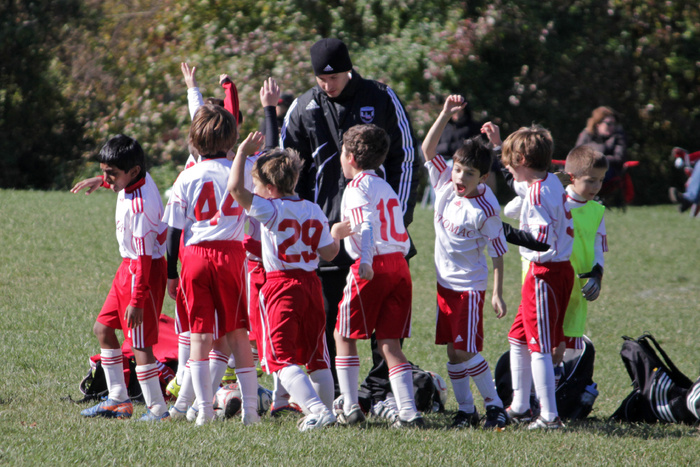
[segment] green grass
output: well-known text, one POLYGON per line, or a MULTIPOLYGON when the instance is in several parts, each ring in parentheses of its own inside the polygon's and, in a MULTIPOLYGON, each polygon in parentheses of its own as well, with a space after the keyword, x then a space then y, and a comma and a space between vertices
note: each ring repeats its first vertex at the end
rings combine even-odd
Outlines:
MULTIPOLYGON (((589 309, 588 333, 597 348, 595 378, 601 391, 590 420, 557 433, 532 433, 517 428, 498 433, 469 430, 456 432, 444 429, 452 414, 431 414, 427 418, 432 429, 418 432, 389 430, 383 423, 373 422, 367 430, 334 428, 315 433, 298 433, 293 416, 282 420, 265 419, 260 425, 246 429, 236 420, 197 429, 189 423, 140 424, 133 421, 85 420, 78 414, 81 408, 63 399, 67 396, 79 397, 78 384, 88 370, 88 357, 100 351, 90 329, 109 289, 119 258, 114 229, 115 194, 104 191, 88 196, 56 192, 0 191, 0 217, 5 222, 0 241, 0 464, 160 464, 244 464, 309 465, 428 464, 449 465, 497 463, 506 465, 567 464, 573 465, 616 464, 696 464, 700 458, 697 428, 688 426, 615 424, 605 421, 630 390, 630 382, 619 356, 622 334, 635 337, 648 330, 655 335, 682 371, 694 380, 698 375, 700 315, 698 311, 700 253, 697 240, 700 222, 680 215, 671 206, 631 207, 624 213, 613 209, 606 216, 610 247, 601 297, 589 309)), ((411 231, 420 253, 410 262, 414 281, 413 338, 406 340, 405 351, 411 361, 445 376, 445 348, 433 345, 435 279, 432 258, 432 212, 417 208, 411 231)), ((514 247, 506 257, 506 298, 509 316, 498 321, 490 309, 485 309, 485 356, 492 366, 508 346, 506 336, 519 302, 519 258, 514 247)), ((370 360, 366 345, 361 345, 362 374, 366 374, 370 360)), ((174 304, 167 298, 164 312, 172 315, 174 304)), ((447 411, 457 408, 451 394, 447 411)), ((137 417, 146 409, 137 405, 137 417)), ((261 382, 270 388, 267 375, 261 382)))

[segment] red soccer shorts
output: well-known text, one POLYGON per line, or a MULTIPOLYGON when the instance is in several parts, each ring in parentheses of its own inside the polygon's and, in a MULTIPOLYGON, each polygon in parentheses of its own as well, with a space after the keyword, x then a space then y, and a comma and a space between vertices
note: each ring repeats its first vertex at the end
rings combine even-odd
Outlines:
POLYGON ((245 254, 241 242, 229 241, 211 241, 188 246, 183 255, 180 284, 188 312, 190 331, 194 333, 213 333, 215 340, 236 329, 248 329, 247 305, 244 282, 245 270, 245 254))
POLYGON ((265 269, 264 271, 263 263, 258 261, 248 260, 247 265, 248 274, 247 275, 247 285, 248 311, 250 326, 249 340, 256 341, 259 349, 261 343, 257 340, 259 332, 260 321, 259 302, 259 293, 266 280, 265 269))
POLYGON ((266 282, 262 288, 260 302, 261 325, 259 338, 263 344, 263 356, 261 363, 269 375, 291 364, 305 365, 309 371, 329 368, 330 362, 325 335, 325 314, 320 280, 315 272, 292 269, 294 270, 266 272, 266 282))
POLYGON ((190 330, 189 323, 187 308, 184 295, 182 291, 182 287, 178 285, 176 296, 176 305, 175 328, 175 332, 178 334, 189 331, 190 330))
POLYGON ((437 319, 435 344, 442 345, 452 343, 455 349, 473 353, 480 352, 483 347, 483 307, 485 296, 485 291, 453 291, 438 284, 437 289, 437 319))
POLYGON ((513 324, 508 336, 511 343, 518 345, 527 345, 531 352, 550 353, 559 343, 564 341, 563 328, 563 321, 573 285, 573 269, 569 261, 549 263, 531 263, 522 286, 522 299, 513 324))
POLYGON ((336 329, 341 336, 352 339, 369 339, 375 330, 377 339, 398 339, 410 337, 411 324, 412 283, 407 261, 400 252, 374 257, 373 264, 374 277, 370 281, 361 279, 358 274, 359 260, 353 264, 347 277, 347 281, 339 307, 336 325, 336 329))
POLYGON ((149 282, 149 298, 144 302, 143 320, 142 324, 130 330, 125 319, 125 312, 131 301, 133 278, 135 271, 136 263, 125 258, 120 265, 116 273, 109 293, 97 318, 97 322, 114 329, 122 329, 127 339, 131 339, 132 347, 139 349, 151 347, 158 342, 159 321, 167 282, 167 264, 165 258, 153 259, 151 263, 149 282))

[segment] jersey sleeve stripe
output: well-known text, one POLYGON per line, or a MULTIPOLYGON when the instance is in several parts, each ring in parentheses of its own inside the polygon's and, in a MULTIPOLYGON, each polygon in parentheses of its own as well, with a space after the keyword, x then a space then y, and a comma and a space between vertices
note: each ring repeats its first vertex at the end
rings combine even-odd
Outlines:
POLYGON ((401 136, 403 152, 405 156, 402 165, 402 171, 398 193, 398 197, 401 203, 402 208, 402 212, 406 213, 408 200, 411 188, 411 183, 413 176, 413 163, 415 158, 415 154, 413 137, 410 130, 410 125, 404 109, 399 99, 391 88, 387 86, 387 91, 395 108, 397 120, 401 136))
POLYGON ((441 173, 447 168, 447 165, 444 159, 441 155, 437 155, 430 161, 437 170, 441 173))

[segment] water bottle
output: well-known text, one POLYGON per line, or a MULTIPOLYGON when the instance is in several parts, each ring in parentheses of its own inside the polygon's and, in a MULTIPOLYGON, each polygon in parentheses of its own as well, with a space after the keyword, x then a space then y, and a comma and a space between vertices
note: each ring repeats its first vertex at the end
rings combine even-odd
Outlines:
POLYGON ((587 386, 581 396, 580 403, 587 406, 592 406, 599 393, 597 389, 597 383, 593 382, 593 383, 587 386))
POLYGON ((590 411, 593 404, 599 393, 597 389, 597 383, 593 382, 593 383, 585 387, 584 391, 581 395, 579 405, 580 406, 576 407, 569 417, 571 420, 575 420, 585 418, 590 411))

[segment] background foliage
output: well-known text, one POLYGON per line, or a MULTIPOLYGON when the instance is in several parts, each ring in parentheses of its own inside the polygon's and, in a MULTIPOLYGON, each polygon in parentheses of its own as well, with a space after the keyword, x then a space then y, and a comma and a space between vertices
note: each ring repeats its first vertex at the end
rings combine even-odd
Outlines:
POLYGON ((122 132, 138 137, 162 175, 160 183, 171 184, 175 166, 185 160, 188 125, 184 84, 178 66, 184 60, 196 66, 203 95, 221 95, 216 79, 220 73, 230 73, 239 87, 246 131, 257 128, 261 117, 258 90, 265 76, 275 76, 285 90, 298 95, 313 84, 307 50, 320 36, 338 36, 348 44, 355 67, 362 75, 390 83, 410 110, 418 136, 423 136, 447 92, 464 93, 480 119, 498 121, 505 134, 520 126, 537 122, 551 129, 557 143, 555 157, 564 158, 594 107, 607 104, 619 111, 630 143, 629 156, 644 162, 634 173, 638 202, 649 203, 663 199, 667 185, 681 183, 668 158, 673 145, 700 151, 700 8, 696 0, 477 0, 464 2, 440 0, 353 0, 320 2, 315 0, 179 0, 93 0, 27 1, 11 0, 0 5, 0 187, 64 188, 76 177, 96 170, 89 159, 108 136, 122 132))

